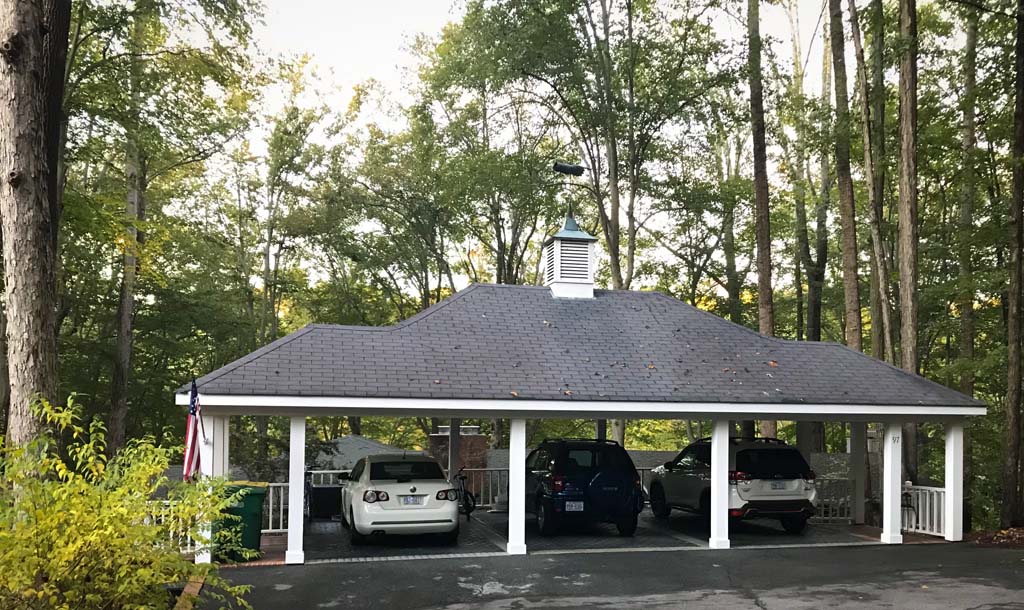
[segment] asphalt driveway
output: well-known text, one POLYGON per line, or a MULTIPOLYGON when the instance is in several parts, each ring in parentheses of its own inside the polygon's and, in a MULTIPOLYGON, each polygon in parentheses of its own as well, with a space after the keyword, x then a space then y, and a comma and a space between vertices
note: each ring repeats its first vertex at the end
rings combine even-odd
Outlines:
POLYGON ((249 597, 256 610, 313 610, 323 608, 400 609, 551 609, 635 607, 649 609, 783 609, 940 608, 944 610, 1024 610, 1024 551, 982 548, 967 544, 919 545, 712 550, 624 551, 598 554, 462 557, 297 566, 232 568, 222 571, 230 580, 255 587, 249 597))

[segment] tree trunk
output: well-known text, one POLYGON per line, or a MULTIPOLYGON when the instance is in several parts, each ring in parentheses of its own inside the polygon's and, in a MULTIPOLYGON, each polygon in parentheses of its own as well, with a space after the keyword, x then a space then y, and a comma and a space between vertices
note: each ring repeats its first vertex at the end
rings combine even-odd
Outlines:
MULTIPOLYGON (((901 318, 900 323, 901 363, 904 370, 916 375, 918 368, 917 326, 918 322, 917 263, 918 223, 917 152, 917 30, 916 0, 900 0, 900 31, 902 51, 899 64, 899 122, 900 144, 898 213, 898 248, 900 280, 899 284, 901 318)), ((917 424, 905 424, 903 435, 904 464, 909 480, 917 481, 917 424)))
MULTIPOLYGON (((964 78, 962 142, 962 169, 959 218, 958 270, 960 323, 960 391, 972 397, 975 391, 975 341, 973 264, 971 247, 973 242, 974 208, 974 199, 976 195, 975 162, 976 139, 975 102, 977 51, 979 15, 977 9, 967 8, 966 36, 963 67, 964 78)), ((972 526, 971 519, 973 469, 971 457, 970 435, 964 434, 964 531, 970 531, 972 526)))
POLYGON ((7 341, 6 337, 7 327, 7 317, 6 312, 2 306, 0 306, 0 419, 0 438, 6 438, 8 424, 10 417, 10 396, 11 390, 7 359, 7 341))
POLYGON ((872 313, 872 351, 876 357, 895 365, 895 359, 889 286, 890 273, 881 230, 882 206, 885 185, 884 168, 884 128, 885 92, 883 78, 882 46, 884 41, 884 17, 880 0, 875 0, 872 6, 875 32, 872 42, 872 85, 870 91, 867 83, 868 77, 855 0, 849 0, 850 21, 855 50, 861 106, 865 177, 868 187, 868 204, 870 233, 872 245, 872 288, 875 292, 871 301, 872 313))
POLYGON ((347 420, 350 434, 355 435, 362 435, 361 421, 361 417, 357 416, 347 416, 347 420))
POLYGON ((737 271, 735 235, 735 199, 724 202, 723 221, 723 253, 725 260, 725 268, 727 291, 727 309, 729 313, 729 319, 733 322, 739 324, 743 323, 741 293, 741 280, 737 271))
POLYGON ((1021 293, 1022 267, 1022 214, 1024 210, 1024 0, 1018 0, 1015 48, 1015 92, 1011 214, 1010 219, 1010 252, 1007 324, 1008 363, 1006 407, 1006 441, 1002 474, 1002 498, 1000 514, 1000 523, 1002 527, 1017 525, 1022 521, 1021 500, 1019 496, 1021 455, 1021 293))
POLYGON ((107 450, 109 455, 113 455, 125 444, 129 388, 134 332, 134 302, 138 271, 139 256, 144 237, 138 226, 145 216, 146 171, 144 153, 141 146, 139 117, 142 102, 141 85, 143 65, 140 57, 144 46, 145 27, 152 7, 140 1, 134 18, 130 51, 136 55, 131 61, 128 87, 131 105, 127 110, 125 169, 126 188, 125 213, 125 238, 119 300, 111 392, 111 410, 108 425, 107 450))
POLYGON ((0 217, 2 224, 9 369, 11 388, 11 404, 7 435, 12 444, 24 444, 36 434, 39 425, 30 406, 38 398, 55 400, 57 381, 56 301, 57 171, 60 113, 53 117, 53 98, 63 99, 63 65, 66 54, 70 3, 53 0, 44 3, 6 2, 0 9, 0 30, 6 50, 0 51, 0 155, 5 184, 0 187, 0 217))
POLYGON ((754 197, 755 205, 756 263, 758 279, 758 324, 760 333, 767 336, 774 336, 774 318, 772 290, 771 239, 770 228, 766 144, 766 135, 761 74, 761 53, 762 43, 759 30, 759 0, 748 0, 747 28, 748 38, 748 63, 754 166, 754 197))
POLYGON ((850 145, 851 135, 845 55, 845 38, 843 29, 841 0, 829 0, 832 64, 833 62, 836 119, 834 140, 839 199, 844 295, 846 345, 858 351, 862 351, 862 331, 858 265, 859 252, 857 248, 855 203, 850 163, 850 145))

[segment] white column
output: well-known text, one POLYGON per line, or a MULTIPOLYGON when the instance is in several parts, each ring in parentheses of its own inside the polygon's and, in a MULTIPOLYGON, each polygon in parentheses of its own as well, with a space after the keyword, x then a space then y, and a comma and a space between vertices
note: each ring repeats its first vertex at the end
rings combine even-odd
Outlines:
POLYGON ((901 506, 902 492, 902 425, 898 422, 888 422, 885 426, 883 457, 882 491, 883 509, 883 529, 880 542, 888 544, 902 544, 901 526, 902 512, 901 506))
POLYGON ((865 492, 866 470, 866 436, 867 424, 863 422, 850 422, 850 470, 852 482, 852 499, 853 505, 852 516, 854 524, 863 524, 865 520, 865 492))
POLYGON ((212 476, 230 476, 229 457, 229 416, 212 416, 205 418, 204 422, 208 439, 212 439, 213 444, 212 457, 212 476))
POLYGON ((945 465, 944 524, 945 531, 944 536, 947 541, 961 541, 963 537, 963 512, 964 498, 963 494, 964 474, 964 426, 962 421, 946 423, 945 465))
POLYGON ((507 553, 513 555, 526 555, 525 532, 525 488, 526 470, 525 466, 526 454, 526 423, 524 419, 512 419, 510 423, 509 474, 509 487, 508 532, 507 553))
POLYGON ((285 558, 285 564, 304 564, 303 537, 304 519, 305 455, 306 422, 304 417, 290 417, 290 423, 288 501, 287 547, 285 558))
POLYGON ((728 518, 729 488, 728 474, 729 470, 729 443, 731 426, 729 420, 714 420, 713 425, 711 447, 711 469, 710 530, 709 547, 713 549, 726 549, 730 547, 728 518))
POLYGON ((461 419, 455 418, 450 419, 448 445, 448 462, 447 467, 450 480, 454 477, 461 465, 459 457, 460 453, 460 449, 461 419))
MULTIPOLYGON (((202 426, 199 430, 200 437, 199 442, 199 468, 202 478, 216 476, 217 454, 221 449, 216 443, 218 435, 212 433, 210 428, 216 426, 216 422, 221 418, 214 416, 204 416, 202 426), (205 438, 201 435, 205 429, 205 438)), ((211 563, 212 553, 212 548, 205 548, 196 552, 194 560, 198 564, 206 564, 211 563)), ((212 547, 212 524, 208 522, 203 524, 203 528, 201 532, 201 537, 209 541, 212 547)))

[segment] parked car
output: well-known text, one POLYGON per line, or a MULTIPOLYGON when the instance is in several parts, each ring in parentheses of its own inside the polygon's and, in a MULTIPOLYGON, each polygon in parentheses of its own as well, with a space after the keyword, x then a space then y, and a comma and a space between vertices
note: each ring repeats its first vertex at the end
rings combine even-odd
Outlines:
MULTIPOLYGON (((729 445, 729 517, 736 519, 768 518, 779 520, 786 531, 794 534, 803 532, 809 519, 815 512, 816 499, 815 475, 800 452, 781 440, 770 438, 731 438, 729 445)), ((711 446, 710 439, 702 439, 686 447, 676 458, 653 470, 650 488, 651 511, 658 517, 667 518, 674 507, 710 516, 710 490, 711 446)))
POLYGON ((640 478, 628 453, 614 441, 581 439, 550 439, 543 441, 526 459, 526 511, 535 515, 539 532, 546 537, 555 534, 563 523, 570 521, 609 522, 615 524, 621 536, 633 536, 636 530, 638 513, 642 510, 644 499, 640 478))
POLYGON ((351 472, 341 477, 347 482, 342 491, 341 503, 342 523, 348 530, 353 544, 363 544, 369 535, 395 534, 443 534, 451 544, 457 541, 459 531, 457 490, 446 478, 443 469, 437 461, 425 455, 382 454, 369 456, 358 460, 351 472))

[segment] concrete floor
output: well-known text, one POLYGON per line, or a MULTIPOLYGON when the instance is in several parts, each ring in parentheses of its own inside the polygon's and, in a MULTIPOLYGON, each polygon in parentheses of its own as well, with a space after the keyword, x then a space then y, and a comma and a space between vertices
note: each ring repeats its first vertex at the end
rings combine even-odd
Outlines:
MULTIPOLYGON (((307 563, 324 561, 339 562, 371 561, 389 559, 484 556, 504 553, 508 525, 507 514, 477 511, 469 521, 463 520, 458 545, 449 545, 436 536, 394 536, 375 539, 369 544, 353 547, 347 532, 338 521, 307 521, 303 545, 307 563)), ((640 524, 634 537, 620 537, 613 525, 599 524, 566 527, 555 537, 541 537, 532 518, 528 516, 525 539, 530 554, 589 553, 618 550, 639 551, 647 549, 669 550, 706 547, 708 536, 707 524, 697 516, 674 511, 669 520, 658 520, 646 509, 640 516, 640 524)), ((747 521, 732 523, 730 537, 733 548, 820 545, 877 545, 879 532, 872 528, 839 524, 812 523, 802 535, 787 535, 775 521, 747 521)), ((278 564, 283 562, 286 539, 283 535, 265 535, 263 541, 264 559, 257 564, 278 564)), ((942 542, 938 538, 922 536, 905 536, 906 542, 942 542)))
MULTIPOLYGON (((254 587, 248 597, 256 610, 355 608, 370 610, 510 610, 516 608, 547 610, 642 608, 649 610, 810 610, 814 609, 865 610, 883 608, 902 610, 1024 610, 1024 550, 984 549, 965 543, 928 545, 774 548, 743 548, 720 551, 697 548, 685 550, 591 553, 463 558, 456 556, 425 561, 388 561, 376 563, 281 566, 224 569, 221 574, 231 581, 254 587)), ((219 607, 213 602, 200 607, 219 607)))

